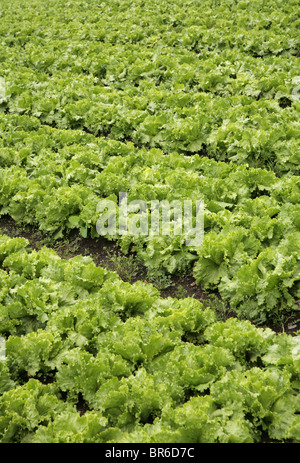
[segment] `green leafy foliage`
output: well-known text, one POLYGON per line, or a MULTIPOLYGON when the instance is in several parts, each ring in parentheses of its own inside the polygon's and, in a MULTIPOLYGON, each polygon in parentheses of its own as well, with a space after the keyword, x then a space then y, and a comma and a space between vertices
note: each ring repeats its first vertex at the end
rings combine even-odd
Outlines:
MULTIPOLYGON (((256 322, 262 322, 269 318, 273 311, 291 311, 296 309, 295 303, 299 298, 298 293, 299 257, 297 252, 299 228, 299 178, 295 175, 278 178, 275 174, 266 170, 219 162, 197 155, 186 157, 177 153, 165 154, 157 149, 138 149, 131 143, 124 143, 102 138, 98 140, 91 134, 85 158, 87 136, 78 131, 69 135, 64 131, 40 126, 41 140, 50 147, 28 158, 23 167, 12 166, 3 168, 4 182, 7 187, 0 197, 6 198, 2 213, 9 212, 17 222, 34 225, 54 238, 59 238, 76 229, 85 237, 97 237, 96 223, 99 217, 97 206, 101 198, 115 201, 117 218, 120 212, 117 198, 120 191, 127 192, 129 202, 137 198, 145 201, 150 215, 152 200, 166 200, 171 204, 173 200, 204 199, 204 240, 201 246, 186 246, 186 234, 176 235, 172 227, 169 234, 149 235, 117 234, 108 238, 117 240, 123 253, 133 252, 148 269, 149 277, 161 274, 161 282, 168 274, 193 272, 196 280, 204 289, 218 289, 236 312, 256 322), (14 175, 19 170, 27 177, 24 181, 14 175), (277 261, 282 268, 277 276, 271 274, 278 266, 277 261), (57 141, 58 147, 53 147, 53 136, 57 141), (247 284, 240 284, 247 277, 247 284), (293 258, 286 258, 292 252, 293 258)), ((13 269, 23 265, 24 271, 38 274, 43 270, 45 277, 48 270, 42 268, 47 262, 47 257, 33 268, 35 256, 22 263, 24 242, 20 240, 20 255, 13 263, 10 258, 5 259, 7 266, 13 269)), ((80 277, 83 291, 92 285, 92 280, 101 280, 101 270, 93 270, 94 275, 80 277)), ((37 136, 35 132, 24 132, 20 143, 23 150, 25 141, 31 146, 37 136)), ((14 126, 18 119, 14 116, 6 116, 3 121, 11 117, 12 127, 6 123, 5 129, 14 133, 14 126)), ((8 251, 3 249, 3 259, 8 251)), ((27 118, 23 116, 24 125, 27 118)))
POLYGON ((191 273, 202 290, 216 290, 238 318, 220 322, 212 310, 192 298, 161 298, 155 287, 139 281, 133 284, 122 281, 117 274, 96 266, 90 257, 79 256, 65 261, 45 246, 39 251, 29 250, 27 239, 0 236, 0 335, 5 341, 5 359, 0 359, 0 442, 22 443, 146 442, 150 443, 259 442, 263 434, 276 441, 300 442, 299 398, 300 382, 299 336, 290 336, 254 326, 299 312, 300 288, 299 20, 297 0, 189 1, 146 0, 76 1, 1 0, 0 31, 0 216, 9 216, 19 224, 32 226, 54 241, 77 231, 83 238, 97 238, 98 202, 103 199, 112 200, 120 217, 119 192, 126 192, 129 200, 144 199, 149 213, 152 200, 204 200, 204 240, 202 246, 187 246, 184 234, 177 235, 173 227, 168 234, 151 235, 115 234, 108 238, 116 241, 124 254, 135 256, 145 265, 149 281, 159 280, 162 287, 171 275, 191 273))
POLYGON ((64 260, 46 248, 34 252, 27 248, 19 250, 14 239, 1 236, 10 251, 6 264, 14 268, 7 273, 2 270, 2 302, 0 307, 2 334, 5 345, 5 356, 0 362, 0 442, 62 443, 119 442, 185 443, 190 442, 258 442, 263 432, 276 441, 289 440, 299 443, 299 393, 300 387, 299 336, 277 335, 270 328, 258 328, 249 321, 230 318, 226 321, 218 321, 214 311, 193 298, 162 299, 157 290, 150 285, 140 282, 133 284, 123 282, 116 274, 97 267, 90 259, 78 258, 64 260), (45 301, 30 290, 45 281, 51 285, 51 298, 45 301), (62 283, 66 283, 73 297, 61 299, 62 283), (26 293, 20 293, 19 288, 28 288, 26 293))

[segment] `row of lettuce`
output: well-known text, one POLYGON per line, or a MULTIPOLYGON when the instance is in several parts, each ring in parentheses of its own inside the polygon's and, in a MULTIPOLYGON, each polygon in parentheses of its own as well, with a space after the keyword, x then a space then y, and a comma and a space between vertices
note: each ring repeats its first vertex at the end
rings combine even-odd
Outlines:
POLYGON ((0 75, 5 88, 0 102, 2 110, 10 113, 36 116, 43 123, 62 129, 83 129, 98 136, 107 136, 115 140, 132 140, 137 147, 160 148, 165 152, 202 153, 221 161, 231 160, 238 164, 273 169, 280 175, 290 172, 299 174, 299 107, 300 103, 299 44, 297 1, 243 2, 222 1, 184 2, 174 1, 170 10, 168 2, 114 2, 102 4, 95 0, 78 5, 76 1, 69 2, 68 12, 64 4, 23 0, 15 4, 4 2, 1 25, 0 75))
MULTIPOLYGON (((129 228, 125 232, 105 236, 117 241, 124 253, 134 252, 148 269, 162 269, 166 272, 183 274, 192 271, 197 283, 205 290, 218 289, 222 296, 239 316, 260 323, 298 309, 300 297, 300 177, 295 175, 278 177, 271 171, 217 161, 196 155, 190 157, 174 152, 167 155, 158 149, 138 149, 134 144, 101 138, 79 131, 61 130, 42 125, 38 119, 27 116, 4 115, 0 117, 0 215, 10 215, 18 224, 33 225, 38 228, 47 236, 56 239, 66 237, 71 230, 76 230, 84 236, 98 237, 97 224, 101 215, 98 206, 102 199, 110 200, 115 205, 116 215, 120 216, 120 192, 126 192, 128 203, 137 199, 146 202, 149 222, 152 201, 180 201, 183 205, 185 200, 204 200, 204 239, 201 246, 186 246, 186 229, 179 235, 174 225, 168 235, 151 233, 150 225, 147 234, 131 234, 129 228)), ((137 215, 132 211, 128 216, 128 222, 137 215)), ((193 227, 197 216, 193 211, 193 227)), ((171 218, 175 224, 175 214, 171 218)))
POLYGON ((0 439, 1 443, 44 442, 80 443, 101 442, 195 443, 200 442, 245 443, 258 442, 266 438, 275 441, 300 442, 300 403, 299 399, 300 377, 300 337, 282 333, 278 335, 268 328, 257 328, 249 322, 232 318, 220 322, 213 311, 194 299, 162 299, 155 287, 141 282, 131 284, 124 282, 114 273, 96 266, 91 258, 79 256, 65 261, 52 250, 45 247, 38 251, 31 250, 25 238, 11 238, 1 235, 0 240, 0 334, 5 353, 0 359, 0 439))

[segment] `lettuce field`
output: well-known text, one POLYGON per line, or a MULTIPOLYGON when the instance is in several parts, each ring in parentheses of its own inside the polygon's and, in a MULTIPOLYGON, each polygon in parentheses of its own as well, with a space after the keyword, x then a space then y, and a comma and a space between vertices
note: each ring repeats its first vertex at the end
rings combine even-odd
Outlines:
MULTIPOLYGON (((298 0, 66 0, 0 0, 0 443, 300 443, 300 6, 298 0), (117 217, 107 216, 107 222, 123 216, 122 193, 131 202, 145 205, 138 218, 147 226, 153 201, 182 205, 200 200, 204 203, 202 244, 187 245, 186 237, 179 233, 175 209, 169 217, 172 226, 157 233, 133 233, 116 228, 99 242, 100 201, 112 205, 117 217), (117 272, 96 263, 97 252, 62 257, 57 251, 59 245, 75 238, 114 246, 124 258, 124 272, 130 272, 127 258, 143 267, 148 277, 127 281, 117 272), (202 298, 189 294, 164 296, 156 285, 149 283, 150 275, 185 285, 192 278, 192 288, 201 290, 202 298), (226 317, 221 316, 210 301, 213 295, 226 307, 226 317), (45 245, 37 248, 27 234, 38 232, 45 245), (17 234, 4 230, 3 224, 13 221, 17 234)), ((129 210, 125 220, 134 223, 134 211, 129 210)), ((195 229, 195 216, 188 224, 188 233, 195 229)))

